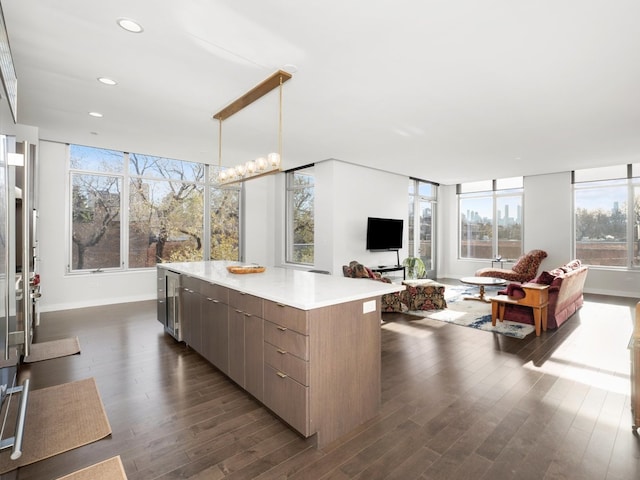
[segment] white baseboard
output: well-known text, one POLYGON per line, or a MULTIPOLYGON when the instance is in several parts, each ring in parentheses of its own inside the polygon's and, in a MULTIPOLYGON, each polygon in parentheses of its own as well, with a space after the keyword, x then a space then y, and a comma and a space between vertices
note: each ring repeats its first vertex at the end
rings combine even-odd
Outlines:
POLYGON ((143 301, 156 300, 157 296, 154 294, 152 295, 141 295, 126 297, 112 297, 96 300, 98 299, 93 299, 85 301, 69 302, 57 304, 45 304, 39 306, 39 311, 42 313, 57 311, 100 306, 143 301))

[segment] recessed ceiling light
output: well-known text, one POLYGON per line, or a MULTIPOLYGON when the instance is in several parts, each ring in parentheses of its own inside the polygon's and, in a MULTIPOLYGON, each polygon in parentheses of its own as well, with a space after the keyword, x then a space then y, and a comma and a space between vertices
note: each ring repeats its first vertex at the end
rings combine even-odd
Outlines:
POLYGON ((103 84, 112 86, 117 85, 117 82, 115 80, 105 77, 100 77, 96 79, 103 84))
POLYGON ((117 18, 117 22, 120 27, 132 33, 140 33, 144 31, 143 27, 139 23, 134 20, 127 18, 117 18))
POLYGON ((89 115, 93 117, 100 118, 104 117, 102 116, 104 115, 98 112, 89 112, 89 115))
POLYGON ((290 64, 286 64, 282 66, 282 70, 292 74, 297 72, 298 71, 298 67, 296 65, 290 64))

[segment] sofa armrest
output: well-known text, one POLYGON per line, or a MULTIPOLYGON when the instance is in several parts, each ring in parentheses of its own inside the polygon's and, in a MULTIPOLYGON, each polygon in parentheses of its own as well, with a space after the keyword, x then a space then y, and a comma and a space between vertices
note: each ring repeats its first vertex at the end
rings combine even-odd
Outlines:
POLYGON ((524 298, 526 294, 525 290, 524 290, 520 284, 510 283, 512 284, 507 285, 506 292, 510 299, 514 299, 516 300, 524 298))

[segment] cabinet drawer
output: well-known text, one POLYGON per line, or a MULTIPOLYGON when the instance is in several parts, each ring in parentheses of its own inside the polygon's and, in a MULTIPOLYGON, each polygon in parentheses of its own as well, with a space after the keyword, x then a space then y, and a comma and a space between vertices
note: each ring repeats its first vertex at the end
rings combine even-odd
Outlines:
POLYGON ((203 293, 206 297, 224 304, 229 304, 229 292, 228 288, 215 284, 207 282, 204 289, 203 293))
POLYGON ((311 436, 309 425, 309 389, 283 373, 276 370, 269 365, 265 365, 264 370, 264 401, 265 405, 296 430, 305 436, 311 436))
POLYGON ((258 297, 235 290, 230 289, 228 292, 229 296, 229 305, 236 309, 240 310, 251 315, 262 317, 263 302, 262 298, 258 297))
POLYGON ((304 334, 308 334, 308 327, 307 312, 296 308, 271 301, 264 300, 264 318, 272 322, 304 334))
POLYGON ((303 335, 280 325, 277 325, 268 321, 264 321, 264 340, 278 348, 287 352, 304 360, 308 360, 308 336, 303 335))
POLYGON ((265 362, 270 365, 276 370, 288 375, 302 385, 308 386, 309 366, 308 362, 297 357, 288 352, 269 343, 265 342, 264 347, 265 362))
POLYGON ((202 286, 205 282, 199 279, 198 279, 184 275, 182 275, 181 280, 181 285, 182 287, 195 292, 200 293, 202 286))

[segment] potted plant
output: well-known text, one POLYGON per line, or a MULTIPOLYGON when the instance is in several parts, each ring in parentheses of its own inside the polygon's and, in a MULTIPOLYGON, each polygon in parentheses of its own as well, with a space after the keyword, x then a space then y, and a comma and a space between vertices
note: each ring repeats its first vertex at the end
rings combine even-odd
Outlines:
POLYGON ((426 268, 424 263, 421 258, 417 257, 408 257, 403 260, 403 265, 407 270, 407 278, 411 279, 422 278, 426 273, 426 268))

